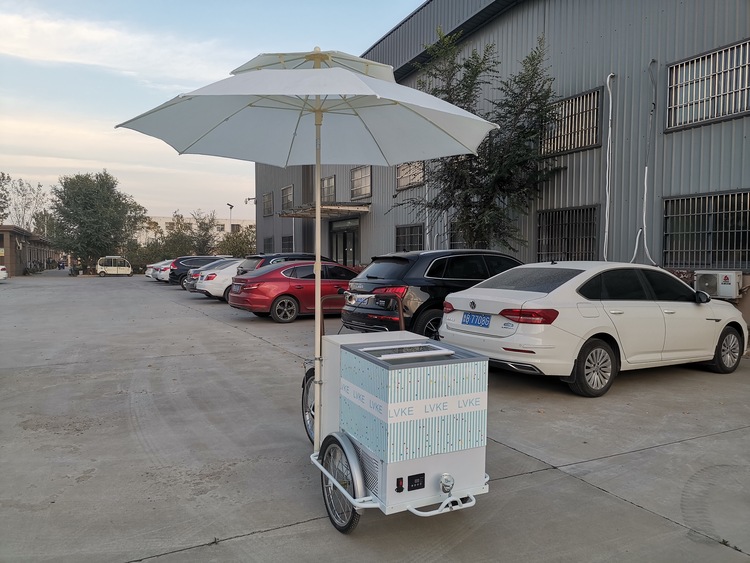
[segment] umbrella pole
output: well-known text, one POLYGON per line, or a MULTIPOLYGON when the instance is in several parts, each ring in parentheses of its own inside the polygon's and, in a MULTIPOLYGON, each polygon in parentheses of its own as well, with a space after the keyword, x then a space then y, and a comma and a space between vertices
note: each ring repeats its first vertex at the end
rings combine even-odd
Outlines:
POLYGON ((321 195, 320 180, 322 172, 321 159, 321 138, 322 112, 320 108, 320 97, 316 95, 315 129, 316 139, 316 156, 314 185, 315 191, 315 261, 314 269, 315 277, 315 319, 314 323, 315 329, 314 360, 314 437, 313 444, 314 452, 318 452, 320 447, 321 417, 322 367, 322 324, 323 320, 321 296, 321 241, 322 235, 320 199, 321 195))

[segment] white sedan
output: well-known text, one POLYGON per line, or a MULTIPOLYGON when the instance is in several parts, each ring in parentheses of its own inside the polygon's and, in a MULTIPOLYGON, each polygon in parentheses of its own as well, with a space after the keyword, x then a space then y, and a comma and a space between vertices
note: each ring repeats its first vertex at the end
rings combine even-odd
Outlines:
POLYGON ((0 280, 5 280, 9 277, 7 269, 5 266, 0 265, 0 280))
POLYGON ((729 373, 736 369, 747 347, 748 329, 740 311, 730 303, 711 299, 705 292, 695 290, 673 275, 657 267, 626 263, 600 262, 552 262, 518 266, 462 291, 448 295, 444 303, 444 315, 439 334, 444 341, 488 356, 492 364, 515 371, 561 377, 577 395, 598 397, 607 392, 619 371, 695 362, 709 362, 714 372, 729 373))
POLYGON ((243 260, 238 258, 221 260, 207 268, 201 269, 199 277, 195 287, 197 292, 212 297, 228 302, 228 295, 232 285, 232 277, 236 275, 236 271, 237 265, 243 260))

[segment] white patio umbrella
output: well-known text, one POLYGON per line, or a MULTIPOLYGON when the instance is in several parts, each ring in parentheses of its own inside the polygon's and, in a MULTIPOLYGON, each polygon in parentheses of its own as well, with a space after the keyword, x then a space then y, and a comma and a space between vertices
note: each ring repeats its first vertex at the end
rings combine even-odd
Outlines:
MULTIPOLYGON (((402 85, 337 66, 325 67, 319 57, 313 68, 267 69, 262 55, 236 70, 234 76, 179 96, 139 116, 118 125, 161 139, 182 154, 204 154, 258 162, 282 167, 315 164, 315 276, 315 374, 321 382, 321 242, 320 183, 322 164, 365 164, 391 166, 396 164, 475 152, 479 144, 495 125, 440 99, 402 85)), ((318 451, 320 443, 320 416, 316 414, 314 424, 314 450, 318 451)), ((320 414, 320 388, 315 385, 315 412, 320 414)), ((371 68, 362 62, 362 68, 371 68)))
POLYGON ((318 46, 313 51, 290 53, 267 53, 261 54, 231 72, 232 75, 251 70, 270 69, 280 69, 331 68, 338 67, 383 80, 395 82, 392 66, 337 51, 322 51, 318 46))

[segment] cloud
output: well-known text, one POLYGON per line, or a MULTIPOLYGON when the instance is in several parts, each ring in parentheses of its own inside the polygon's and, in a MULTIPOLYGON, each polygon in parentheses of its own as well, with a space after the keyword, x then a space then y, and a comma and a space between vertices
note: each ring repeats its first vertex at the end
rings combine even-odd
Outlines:
POLYGON ((35 185, 39 182, 46 187, 57 185, 60 176, 101 172, 104 168, 120 181, 119 189, 130 195, 154 215, 170 215, 176 208, 185 213, 198 209, 209 212, 215 208, 219 217, 226 213, 226 201, 233 202, 237 205, 234 216, 238 219, 254 219, 254 206, 238 206, 244 199, 255 195, 254 166, 248 162, 194 155, 181 156, 163 142, 123 129, 115 130, 111 122, 99 120, 65 119, 52 115, 18 118, 0 114, 0 131, 5 132, 0 138, 0 170, 15 178, 21 178, 35 185))
POLYGON ((196 41, 168 35, 129 30, 124 23, 58 18, 42 12, 26 13, 0 13, 0 54, 42 63, 91 65, 132 77, 151 87, 182 91, 197 85, 227 77, 230 71, 238 65, 238 52, 213 40, 196 41))

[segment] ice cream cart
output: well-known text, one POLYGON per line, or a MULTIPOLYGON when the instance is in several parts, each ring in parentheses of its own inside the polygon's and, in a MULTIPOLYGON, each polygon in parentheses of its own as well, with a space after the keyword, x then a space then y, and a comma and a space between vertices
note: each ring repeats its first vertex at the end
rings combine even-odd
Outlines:
POLYGON ((386 514, 408 511, 419 516, 431 516, 474 506, 476 495, 488 492, 488 477, 485 472, 487 408, 487 358, 471 352, 404 331, 324 336, 322 344, 323 372, 319 414, 322 442, 319 450, 311 455, 311 462, 320 469, 324 501, 331 522, 340 532, 347 533, 355 529, 364 508, 378 508, 386 514))

